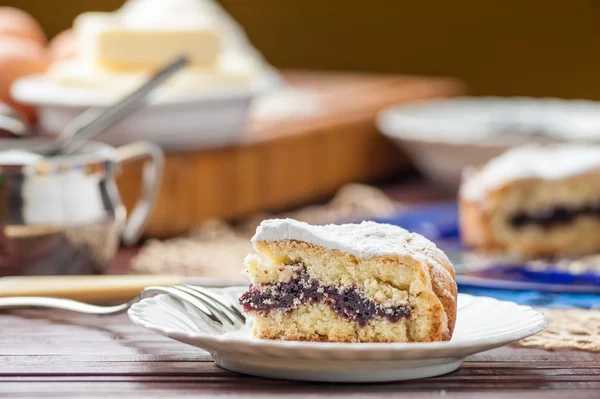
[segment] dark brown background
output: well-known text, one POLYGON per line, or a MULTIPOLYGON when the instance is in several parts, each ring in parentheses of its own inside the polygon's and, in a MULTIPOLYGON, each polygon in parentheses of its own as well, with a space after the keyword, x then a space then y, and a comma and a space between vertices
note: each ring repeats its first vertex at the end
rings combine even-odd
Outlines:
MULTIPOLYGON (((246 27, 250 37, 272 63, 278 67, 385 72, 455 76, 465 79, 475 94, 552 96, 600 99, 600 0, 518 0, 490 1, 472 0, 437 1, 379 0, 221 0, 226 9, 246 27)), ((49 35, 53 35, 70 25, 74 16, 85 10, 112 10, 122 5, 122 0, 1 0, 2 4, 21 7, 35 15, 43 24, 49 35)))

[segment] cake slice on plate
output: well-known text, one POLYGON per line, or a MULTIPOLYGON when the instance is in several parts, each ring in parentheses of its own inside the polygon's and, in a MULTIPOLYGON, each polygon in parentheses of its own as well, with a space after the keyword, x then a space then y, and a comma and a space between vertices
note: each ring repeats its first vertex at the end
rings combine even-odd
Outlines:
POLYGON ((417 342, 450 340, 455 323, 457 289, 452 265, 444 253, 424 237, 395 226, 370 222, 354 224, 315 226, 289 219, 275 219, 262 222, 252 240, 259 255, 249 255, 246 259, 247 272, 252 283, 248 291, 239 299, 245 310, 254 317, 253 334, 257 338, 341 342, 417 342))
POLYGON ((499 250, 520 254, 527 257, 568 255, 600 251, 600 146, 580 144, 561 144, 545 146, 529 146, 512 149, 490 161, 479 170, 465 177, 459 193, 459 205, 462 237, 467 245, 487 250, 499 250))

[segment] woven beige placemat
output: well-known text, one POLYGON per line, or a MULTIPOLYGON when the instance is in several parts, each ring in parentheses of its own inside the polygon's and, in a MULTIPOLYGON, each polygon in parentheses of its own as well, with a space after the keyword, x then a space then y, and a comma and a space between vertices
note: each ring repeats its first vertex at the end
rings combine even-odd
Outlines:
POLYGON ((188 235, 163 241, 151 240, 146 243, 132 262, 133 273, 144 273, 157 274, 162 273, 183 275, 233 279, 239 278, 243 267, 243 260, 246 255, 255 252, 249 240, 262 220, 274 217, 288 217, 314 224, 324 224, 350 220, 384 217, 389 215, 400 205, 395 203, 379 189, 367 185, 350 184, 340 189, 335 197, 328 204, 308 207, 282 215, 259 214, 235 226, 220 220, 210 220, 203 223, 188 235))
POLYGON ((566 349, 576 349, 594 352, 600 352, 600 310, 568 309, 553 310, 545 309, 540 309, 549 317, 549 325, 545 330, 533 336, 527 338, 518 342, 517 345, 528 347, 541 347, 549 350, 566 349))

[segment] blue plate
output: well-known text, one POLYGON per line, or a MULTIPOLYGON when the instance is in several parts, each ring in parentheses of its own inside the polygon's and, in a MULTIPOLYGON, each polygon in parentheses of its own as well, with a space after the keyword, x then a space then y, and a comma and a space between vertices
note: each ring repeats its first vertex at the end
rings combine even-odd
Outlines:
MULTIPOLYGON (((393 224, 418 233, 435 242, 449 257, 455 266, 457 273, 457 283, 462 287, 516 290, 531 290, 547 292, 578 293, 600 293, 600 268, 586 270, 580 273, 574 273, 568 270, 567 263, 575 261, 580 263, 581 259, 564 259, 527 261, 513 257, 477 253, 464 247, 461 242, 458 219, 458 211, 456 202, 443 202, 430 205, 406 208, 385 219, 376 219, 377 222, 393 224)), ((600 262, 600 257, 594 261, 600 262)))

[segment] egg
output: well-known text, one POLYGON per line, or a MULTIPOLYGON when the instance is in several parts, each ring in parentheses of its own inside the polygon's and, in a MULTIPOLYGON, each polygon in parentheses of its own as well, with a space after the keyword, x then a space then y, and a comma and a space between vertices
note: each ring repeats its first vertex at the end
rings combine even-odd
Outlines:
POLYGON ((48 68, 48 56, 46 48, 35 42, 26 39, 4 36, 0 36, 0 100, 5 102, 14 108, 30 121, 35 121, 35 112, 34 108, 28 105, 15 102, 10 95, 10 89, 13 82, 17 79, 24 76, 43 73, 48 68))
POLYGON ((0 36, 10 36, 29 40, 41 45, 44 45, 48 42, 46 36, 40 24, 31 15, 24 11, 13 7, 0 7, 0 36))
POLYGON ((51 61, 54 62, 62 61, 68 59, 73 58, 77 55, 78 51, 77 40, 75 33, 72 29, 68 29, 61 32, 57 35, 50 41, 48 46, 50 55, 51 61))

